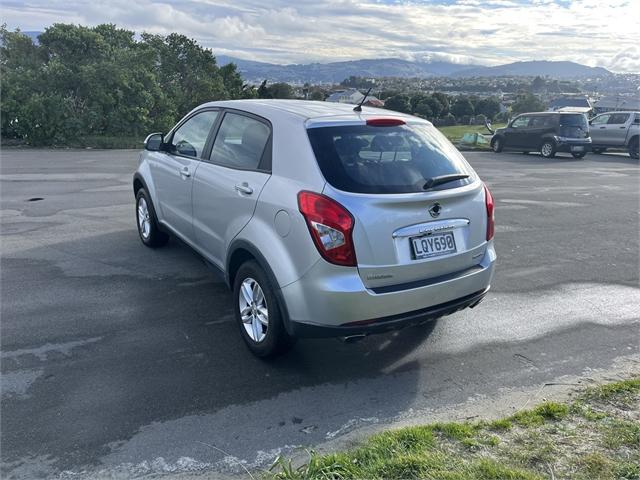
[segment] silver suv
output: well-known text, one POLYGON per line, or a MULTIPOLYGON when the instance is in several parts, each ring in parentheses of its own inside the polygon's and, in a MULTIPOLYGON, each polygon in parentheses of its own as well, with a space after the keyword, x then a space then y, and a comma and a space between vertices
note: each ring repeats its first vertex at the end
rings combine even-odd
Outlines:
POLYGON ((167 242, 169 233, 180 238, 220 271, 233 291, 236 318, 245 343, 257 356, 272 356, 287 349, 296 337, 356 337, 422 323, 478 304, 488 291, 495 263, 493 198, 485 185, 453 145, 426 120, 390 111, 365 107, 358 111, 346 104, 289 100, 241 100, 206 103, 190 112, 169 133, 148 135, 133 182, 139 236, 145 245, 156 248, 167 242))

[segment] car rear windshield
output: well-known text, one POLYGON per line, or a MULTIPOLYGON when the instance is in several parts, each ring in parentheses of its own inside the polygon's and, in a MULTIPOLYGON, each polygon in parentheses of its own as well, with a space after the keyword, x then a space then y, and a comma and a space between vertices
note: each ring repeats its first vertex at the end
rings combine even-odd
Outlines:
POLYGON ((473 171, 469 168, 462 156, 448 140, 431 125, 419 125, 378 126, 364 125, 357 125, 308 128, 308 135, 319 166, 326 180, 334 187, 344 191, 358 193, 399 193, 422 192, 428 179, 445 175, 466 174, 469 178, 451 181, 434 188, 438 190, 462 186, 472 182, 473 171))
POLYGON ((587 128, 587 120, 585 115, 581 114, 577 114, 573 115, 560 115, 560 126, 570 126, 587 128))

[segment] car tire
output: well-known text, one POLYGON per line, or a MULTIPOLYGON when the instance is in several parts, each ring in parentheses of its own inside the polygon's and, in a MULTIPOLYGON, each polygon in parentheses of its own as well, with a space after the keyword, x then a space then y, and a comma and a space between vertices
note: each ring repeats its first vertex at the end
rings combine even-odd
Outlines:
POLYGON ((639 146, 639 142, 638 137, 636 137, 630 142, 629 147, 629 154, 631 158, 638 159, 640 158, 639 146))
POLYGON ((234 278, 233 293, 233 299, 235 315, 243 340, 254 355, 263 358, 271 358, 286 352, 295 344, 295 338, 289 335, 285 328, 282 313, 273 286, 265 272, 256 261, 251 260, 242 264, 234 278))
POLYGON ((581 159, 585 157, 586 153, 587 152, 573 152, 572 154, 573 158, 577 159, 581 159))
POLYGON ((167 243, 170 235, 160 230, 157 219, 156 213, 150 197, 144 188, 140 188, 136 193, 136 220, 139 236, 143 244, 148 247, 153 248, 161 247, 167 243))
POLYGON ((545 158, 552 158, 555 156, 556 150, 556 146, 554 142, 550 140, 545 140, 542 144, 540 148, 541 155, 545 158))
POLYGON ((500 153, 503 151, 504 145, 503 139, 500 137, 494 137, 491 141, 491 147, 494 153, 500 153))

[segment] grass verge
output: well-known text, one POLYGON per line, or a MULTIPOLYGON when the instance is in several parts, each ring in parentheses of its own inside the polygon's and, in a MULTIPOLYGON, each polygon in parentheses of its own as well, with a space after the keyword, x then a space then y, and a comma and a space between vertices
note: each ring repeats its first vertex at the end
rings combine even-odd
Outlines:
POLYGON ((374 435, 352 450, 323 455, 311 452, 308 462, 301 466, 295 466, 288 460, 279 457, 264 477, 278 480, 327 479, 430 479, 455 480, 478 479, 486 480, 591 479, 640 479, 640 377, 587 389, 573 401, 565 403, 545 402, 530 410, 518 412, 510 417, 493 421, 439 423, 393 430, 374 435))
MULTIPOLYGON (((62 145, 55 144, 53 145, 36 145, 40 148, 78 148, 101 149, 142 149, 144 138, 135 137, 109 136, 87 136, 77 138, 69 141, 62 145)), ((22 140, 1 138, 2 147, 33 147, 22 140)))

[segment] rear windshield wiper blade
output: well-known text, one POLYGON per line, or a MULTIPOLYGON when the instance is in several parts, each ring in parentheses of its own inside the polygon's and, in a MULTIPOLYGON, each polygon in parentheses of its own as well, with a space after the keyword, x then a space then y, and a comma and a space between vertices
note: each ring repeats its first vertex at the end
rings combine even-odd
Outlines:
POLYGON ((427 179, 426 183, 423 185, 423 189, 426 190, 452 181, 465 179, 470 176, 467 174, 449 174, 445 175, 437 176, 427 179))

